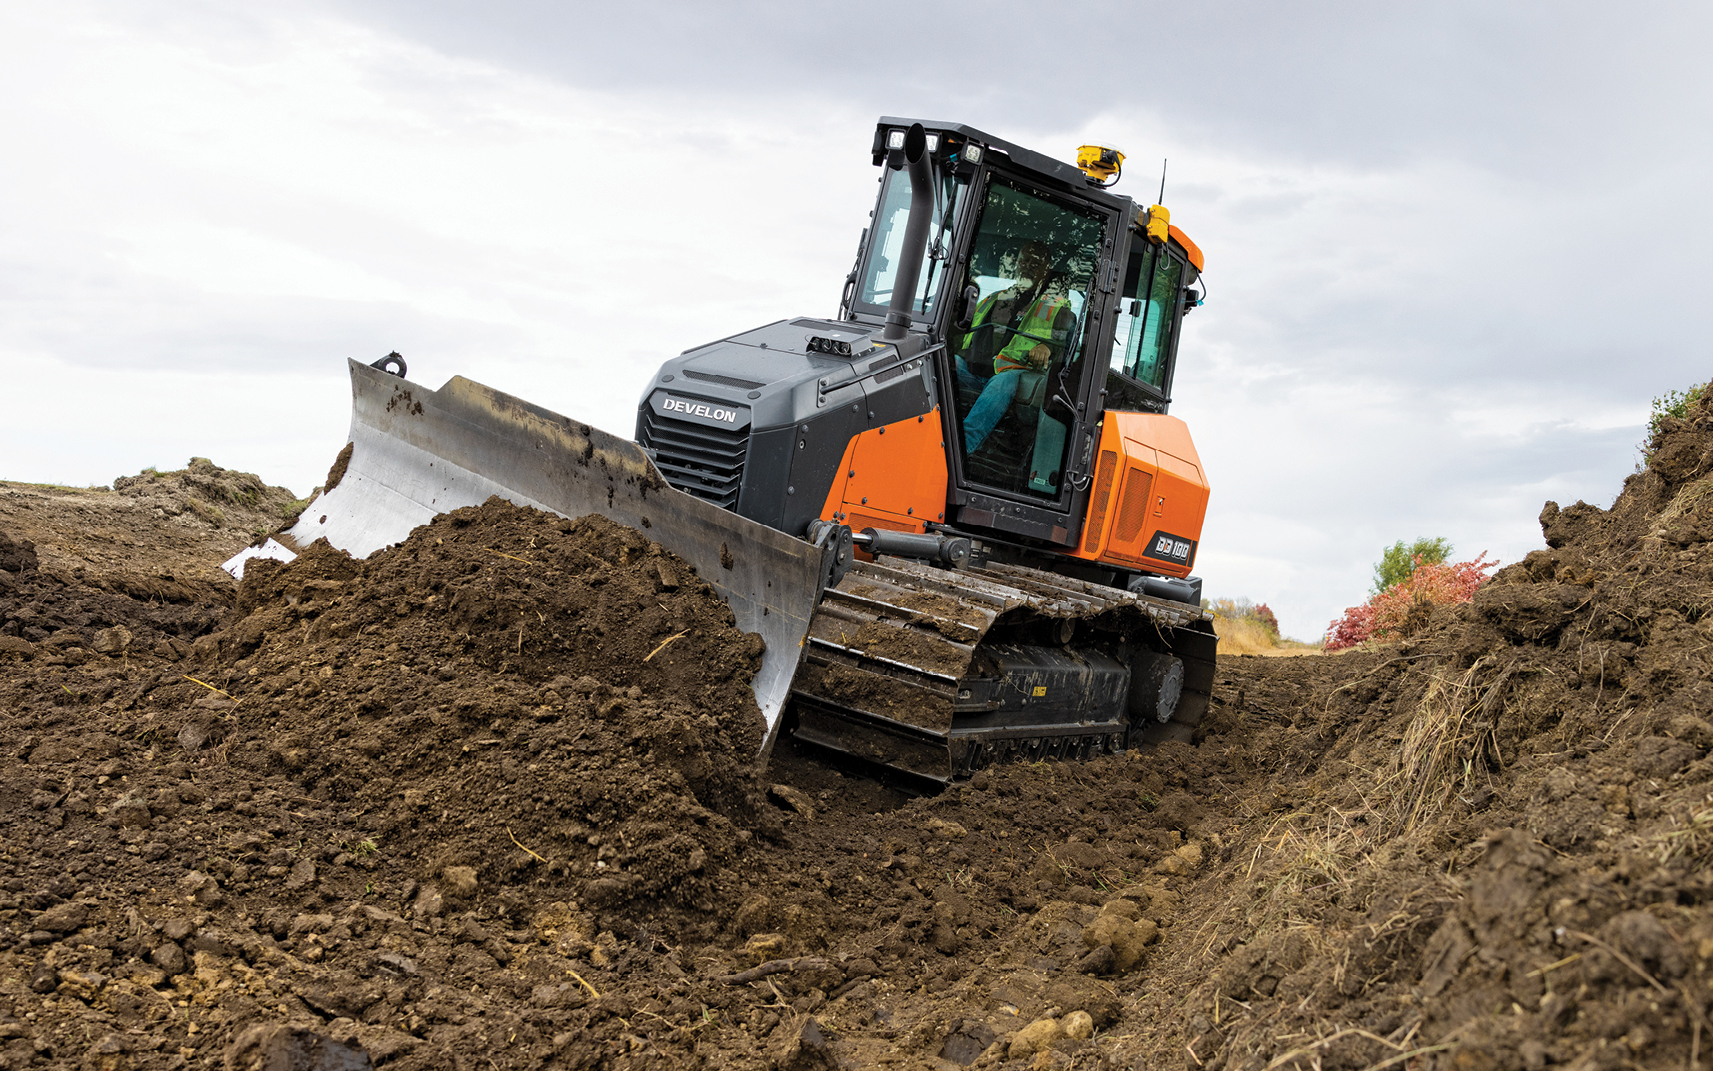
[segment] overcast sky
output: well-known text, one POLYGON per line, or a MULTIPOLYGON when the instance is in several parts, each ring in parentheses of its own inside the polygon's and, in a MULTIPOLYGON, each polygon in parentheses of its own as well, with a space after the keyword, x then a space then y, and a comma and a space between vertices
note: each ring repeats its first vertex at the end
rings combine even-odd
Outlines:
POLYGON ((1130 156, 1122 191, 1148 199, 1169 156, 1168 206, 1206 253, 1209 302, 1187 321, 1173 412, 1189 422, 1215 490, 1197 566, 1209 593, 1269 602, 1290 635, 1316 639, 1341 608, 1362 599, 1383 546, 1427 534, 1510 561, 1541 545, 1535 517, 1544 499, 1609 504, 1634 464, 1651 397, 1708 378, 1712 78, 1704 54, 1713 20, 1700 5, 1486 4, 985 4, 565 3, 302 0, 249 10, 218 3, 71 3, 0 7, 0 478, 87 484, 201 455, 307 493, 343 443, 350 407, 343 358, 405 353, 414 379, 434 386, 459 373, 627 435, 644 382, 663 357, 786 315, 831 315, 875 191, 868 141, 879 113, 963 121, 1068 160, 1084 140, 1118 145, 1130 156))

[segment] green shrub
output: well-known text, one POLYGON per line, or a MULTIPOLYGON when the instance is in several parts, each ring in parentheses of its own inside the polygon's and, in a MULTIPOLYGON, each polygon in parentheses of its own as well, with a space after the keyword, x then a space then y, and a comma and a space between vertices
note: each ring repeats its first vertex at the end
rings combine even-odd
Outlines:
POLYGON ((1400 541, 1383 551, 1382 559, 1374 567, 1374 583, 1373 594, 1380 594, 1408 579, 1420 565, 1442 565, 1450 555, 1453 546, 1443 537, 1428 538, 1422 537, 1409 544, 1400 541))
POLYGON ((1686 419, 1690 411, 1701 399, 1709 384, 1704 382, 1690 387, 1685 391, 1670 391, 1652 400, 1652 410, 1647 427, 1647 435, 1641 447, 1645 462, 1651 462, 1653 452, 1659 445, 1665 418, 1686 419))

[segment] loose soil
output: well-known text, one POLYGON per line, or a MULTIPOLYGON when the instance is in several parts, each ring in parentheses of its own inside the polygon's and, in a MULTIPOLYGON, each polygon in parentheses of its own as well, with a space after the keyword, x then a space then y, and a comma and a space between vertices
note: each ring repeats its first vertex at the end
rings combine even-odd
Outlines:
POLYGON ((5 485, 0 515, 0 1067, 257 1067, 294 1049, 392 1068, 769 1067, 1602 1068, 1695 1066, 1712 1040, 1706 967, 1713 954, 1713 722, 1713 411, 1676 423, 1610 509, 1546 506, 1546 548, 1502 570, 1465 606, 1436 610, 1402 643, 1328 658, 1223 657, 1212 707, 1192 740, 1093 761, 1000 767, 932 796, 780 746, 764 771, 753 764, 762 726, 746 684, 761 652, 691 569, 639 535, 597 518, 563 520, 496 502, 448 515, 363 563, 318 544, 291 565, 254 563, 240 585, 216 567, 288 508, 257 481, 206 464, 96 493, 5 485), (191 478, 224 480, 246 504, 195 493, 191 478))

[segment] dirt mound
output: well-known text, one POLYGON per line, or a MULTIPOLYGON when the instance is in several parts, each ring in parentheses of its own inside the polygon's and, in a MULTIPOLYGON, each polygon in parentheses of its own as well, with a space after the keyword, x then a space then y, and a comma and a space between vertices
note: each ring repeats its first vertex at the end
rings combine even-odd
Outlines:
POLYGON ((257 476, 221 468, 205 458, 192 458, 185 469, 166 472, 147 469, 135 476, 116 478, 111 489, 0 482, 0 528, 16 539, 34 541, 42 569, 68 577, 80 570, 97 576, 130 575, 219 581, 219 564, 259 536, 293 522, 304 504, 285 488, 267 485, 257 476))
POLYGON ((1689 420, 1669 422, 1650 469, 1630 478, 1611 510, 1547 503, 1540 520, 1549 547, 1503 569, 1464 606, 1437 610, 1428 627, 1395 648, 1338 661, 1336 676, 1308 664, 1224 664, 1238 685, 1236 732, 1213 743, 1267 776, 1249 779, 1225 808, 1240 820, 1230 862, 1196 892, 1208 909, 1156 980, 1186 995, 1175 1031, 1161 1015, 1155 1058, 1187 1050, 1204 1067, 1360 1067, 1419 1058, 1423 1067, 1693 1066, 1707 1026, 1713 935, 1710 884, 1713 746, 1713 655, 1713 414, 1703 405, 1689 420), (1296 692, 1280 704, 1263 697, 1287 687, 1296 692))
POLYGON ((185 469, 163 473, 147 468, 136 476, 115 478, 112 485, 114 491, 134 498, 171 515, 175 506, 180 506, 206 522, 218 526, 248 520, 250 514, 260 513, 265 519, 280 519, 289 527, 307 500, 298 500, 285 488, 266 485, 257 475, 220 468, 206 458, 191 458, 185 469), (227 517, 227 510, 237 511, 237 517, 227 517))
MULTIPOLYGON (((187 984, 204 960, 294 961, 320 988, 360 987, 392 949, 424 952, 389 932, 447 934, 441 969, 471 979, 516 959, 499 934, 535 919, 551 937, 555 964, 580 955, 611 967, 618 952, 609 927, 656 934, 647 951, 665 951, 661 937, 717 931, 740 891, 732 868, 754 834, 777 831, 776 811, 758 802, 755 762, 763 726, 748 685, 762 650, 689 567, 633 532, 595 517, 571 522, 497 501, 445 516, 363 564, 319 543, 290 565, 256 561, 236 594, 228 584, 62 577, 38 569, 30 542, 0 538, 0 662, 6 664, 0 805, 10 815, 0 945, 14 945, 35 991, 85 998, 72 1006, 116 1030, 155 1023, 154 986, 187 984), (348 940, 356 973, 337 953, 348 940)), ((419 968, 402 952, 381 973, 408 979, 419 968)), ((566 971, 540 965, 533 980, 565 980, 566 971)), ((322 994, 298 1010, 348 1006, 322 994)), ((378 990, 366 990, 352 1011, 374 1006, 378 990)))
POLYGON ((763 724, 748 685, 762 654, 759 637, 736 632, 730 613, 688 566, 636 532, 596 517, 566 521, 497 500, 439 517, 400 545, 359 564, 320 542, 290 565, 264 561, 250 565, 238 603, 248 613, 217 637, 221 687, 238 700, 221 744, 236 764, 260 774, 287 772, 306 792, 369 812, 362 829, 389 856, 427 861, 430 874, 465 867, 496 888, 524 883, 564 900, 623 906, 638 917, 656 900, 701 913, 713 911, 725 873, 758 817, 754 780, 763 724))
POLYGON ((14 659, 50 665, 79 665, 97 655, 173 660, 189 652, 193 641, 217 626, 225 616, 234 594, 228 580, 185 580, 126 571, 93 577, 80 567, 70 576, 41 568, 35 544, 0 532, 0 652, 14 659))

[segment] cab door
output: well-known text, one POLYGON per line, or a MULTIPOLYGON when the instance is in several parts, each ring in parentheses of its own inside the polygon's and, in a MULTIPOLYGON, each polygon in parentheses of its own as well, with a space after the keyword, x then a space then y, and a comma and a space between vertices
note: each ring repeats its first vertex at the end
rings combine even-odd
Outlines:
POLYGON ((1169 408, 1179 329, 1184 311, 1184 289, 1199 281, 1198 271, 1175 243, 1151 244, 1139 230, 1131 229, 1124 255, 1125 271, 1118 292, 1112 330, 1108 334, 1110 348, 1103 393, 1104 409, 1165 414, 1169 408))
POLYGON ((956 521, 1073 545, 1078 538, 1093 434, 1090 398, 1102 387, 1105 347, 1094 344, 1108 335, 1118 271, 1113 254, 1118 213, 1000 171, 989 171, 975 210, 946 339, 951 374, 944 385, 956 521))

